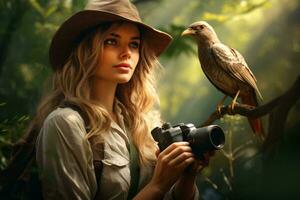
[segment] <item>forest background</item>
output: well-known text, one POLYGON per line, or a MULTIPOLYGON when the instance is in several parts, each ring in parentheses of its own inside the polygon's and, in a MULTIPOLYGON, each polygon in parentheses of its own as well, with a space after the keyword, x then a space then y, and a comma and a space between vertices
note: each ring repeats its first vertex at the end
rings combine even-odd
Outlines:
MULTIPOLYGON (((158 89, 161 101, 160 109, 163 119, 174 124, 181 122, 199 125, 206 121, 209 115, 216 110, 216 105, 223 96, 207 79, 200 68, 195 44, 190 37, 181 38, 180 34, 192 22, 200 20, 207 20, 214 27, 222 42, 236 49, 243 54, 248 64, 258 81, 258 86, 264 98, 261 104, 265 104, 288 90, 296 80, 300 73, 300 0, 134 0, 145 22, 168 32, 174 37, 174 41, 167 51, 160 59, 164 67, 164 73, 159 76, 158 89)), ((59 26, 68 16, 84 7, 86 0, 1 0, 0 5, 0 170, 7 165, 11 145, 22 135, 35 111, 38 102, 49 86, 49 77, 52 71, 49 66, 48 53, 49 44, 53 35, 59 26)), ((298 146, 300 139, 300 102, 296 101, 289 113, 282 135, 278 138, 272 151, 267 153, 263 149, 263 141, 253 135, 244 116, 237 115, 231 116, 225 115, 222 119, 213 121, 224 129, 226 134, 226 144, 224 150, 217 152, 209 165, 198 178, 198 185, 204 199, 245 199, 286 198, 300 196, 298 181, 300 177, 300 159, 298 146)), ((265 127, 268 127, 268 114, 263 118, 265 127)))

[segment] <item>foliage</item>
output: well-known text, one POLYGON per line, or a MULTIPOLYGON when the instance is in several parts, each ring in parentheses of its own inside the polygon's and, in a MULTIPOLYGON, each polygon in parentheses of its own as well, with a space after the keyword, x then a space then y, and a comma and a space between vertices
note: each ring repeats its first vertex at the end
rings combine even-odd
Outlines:
MULTIPOLYGON (((172 1, 168 0, 135 0, 146 22, 168 32, 173 36, 174 40, 166 53, 160 58, 165 68, 165 72, 159 82, 159 91, 161 99, 161 109, 164 119, 172 123, 191 122, 200 125, 215 108, 222 95, 208 81, 199 68, 195 44, 190 37, 182 38, 180 33, 191 23, 198 20, 206 20, 215 27, 216 31, 223 42, 239 50, 244 56, 258 81, 258 85, 266 101, 285 91, 299 73, 300 35, 299 27, 300 9, 300 3, 296 0, 213 0, 209 1, 187 0, 172 1)), ((22 135, 32 116, 40 96, 48 90, 44 89, 49 87, 47 80, 51 72, 48 61, 48 50, 52 36, 62 21, 76 11, 84 7, 86 0, 62 0, 58 1, 44 0, 7 0, 0 3, 0 15, 1 19, 0 34, 0 168, 5 167, 10 150, 9 146, 22 135)), ((227 145, 224 153, 217 153, 209 168, 204 172, 205 176, 199 180, 199 185, 202 189, 206 199, 211 199, 210 195, 216 195, 220 198, 238 199, 248 199, 251 193, 260 191, 256 180, 248 181, 249 177, 260 177, 262 173, 261 165, 262 155, 258 153, 260 149, 260 141, 254 138, 244 118, 238 117, 227 117, 218 123, 227 131, 227 145)), ((271 185, 265 179, 275 181, 272 176, 277 169, 281 175, 279 179, 288 184, 296 179, 292 175, 296 170, 291 167, 284 166, 284 162, 299 166, 300 161, 295 158, 297 149, 294 141, 298 141, 300 107, 298 103, 290 114, 286 127, 288 135, 282 144, 275 159, 277 163, 272 166, 263 178, 266 185, 271 185), (286 174, 288 178, 282 178, 286 174)), ((267 192, 271 189, 264 186, 267 192)))
MULTIPOLYGON (((0 170, 5 168, 5 167, 8 163, 9 159, 8 159, 11 153, 13 143, 19 139, 24 133, 24 130, 25 132, 29 120, 29 116, 22 115, 24 116, 16 116, 10 119, 6 119, 0 122, 0 159, 0 170)), ((3 102, 0 106, 0 108, 6 105, 3 102)))
POLYGON ((256 9, 258 9, 270 2, 269 0, 260 1, 254 0, 250 1, 228 1, 230 2, 226 5, 222 6, 220 11, 219 13, 207 12, 208 11, 203 12, 203 19, 205 20, 212 21, 214 20, 220 22, 224 22, 228 20, 232 20, 232 18, 246 14, 251 12, 255 10, 256 9))
POLYGON ((241 192, 237 192, 242 188, 241 186, 242 184, 244 188, 246 183, 247 184, 241 175, 248 173, 251 171, 257 175, 262 171, 261 167, 262 163, 258 149, 262 142, 259 138, 254 136, 253 133, 245 134, 245 128, 243 128, 243 118, 240 116, 225 116, 221 121, 220 125, 225 129, 226 143, 224 149, 217 153, 216 157, 211 162, 211 167, 203 172, 203 176, 198 180, 200 185, 207 185, 207 188, 203 189, 204 196, 210 195, 212 187, 216 192, 214 195, 222 197, 229 197, 235 199, 239 199, 233 196, 237 195, 241 192))
POLYGON ((180 37, 181 33, 187 28, 185 26, 172 24, 167 28, 159 28, 163 31, 170 33, 173 38, 173 40, 170 46, 164 54, 166 56, 171 58, 173 57, 177 57, 181 54, 188 54, 188 55, 192 54, 196 54, 196 51, 194 47, 193 49, 193 42, 192 38, 187 38, 189 39, 184 40, 180 37))

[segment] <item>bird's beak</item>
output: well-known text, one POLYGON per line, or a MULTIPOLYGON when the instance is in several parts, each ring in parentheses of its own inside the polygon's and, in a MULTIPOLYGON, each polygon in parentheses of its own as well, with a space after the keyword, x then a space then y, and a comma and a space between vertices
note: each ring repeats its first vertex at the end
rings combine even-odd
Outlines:
POLYGON ((194 35, 195 33, 195 31, 193 29, 189 28, 188 28, 182 32, 181 35, 181 36, 190 35, 194 35))

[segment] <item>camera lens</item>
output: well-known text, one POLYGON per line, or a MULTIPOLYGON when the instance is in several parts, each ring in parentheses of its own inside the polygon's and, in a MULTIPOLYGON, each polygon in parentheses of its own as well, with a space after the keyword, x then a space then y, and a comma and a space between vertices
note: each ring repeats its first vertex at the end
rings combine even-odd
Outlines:
POLYGON ((211 143, 216 149, 219 149, 223 148, 225 141, 225 137, 223 132, 221 128, 217 126, 213 126, 209 135, 211 143))
POLYGON ((187 136, 187 141, 189 141, 193 151, 197 156, 201 157, 203 153, 204 152, 213 150, 217 150, 221 149, 224 145, 225 141, 225 136, 223 131, 219 126, 215 125, 208 125, 210 126, 200 127, 202 128, 193 129, 187 136))

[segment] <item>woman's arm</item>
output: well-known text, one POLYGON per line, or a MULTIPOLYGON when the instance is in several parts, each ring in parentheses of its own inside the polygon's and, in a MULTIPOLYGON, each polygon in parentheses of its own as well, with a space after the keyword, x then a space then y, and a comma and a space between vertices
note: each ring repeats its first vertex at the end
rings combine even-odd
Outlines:
POLYGON ((180 178, 176 183, 172 192, 172 197, 177 200, 177 199, 179 200, 180 199, 191 200, 195 198, 195 191, 197 190, 195 182, 196 180, 196 173, 195 175, 185 176, 180 177, 180 178))
POLYGON ((199 192, 195 183, 196 183, 196 179, 197 175, 204 167, 208 165, 211 156, 214 155, 214 151, 210 151, 212 152, 207 152, 203 154, 203 160, 198 160, 196 159, 194 163, 186 168, 184 172, 181 177, 180 177, 176 183, 172 192, 172 195, 174 199, 187 199, 185 200, 194 199, 199 199, 199 192))
POLYGON ((156 167, 155 167, 153 176, 151 180, 148 185, 147 185, 138 193, 134 199, 137 200, 163 199, 165 195, 171 188, 180 177, 183 173, 187 166, 188 166, 195 161, 195 159, 192 153, 191 147, 190 147, 188 142, 176 142, 171 145, 163 151, 158 155, 156 167))
POLYGON ((152 200, 164 199, 164 198, 168 192, 167 199, 174 199, 178 200, 182 199, 186 200, 199 198, 199 193, 196 184, 196 179, 197 175, 204 167, 208 165, 210 157, 215 152, 208 152, 204 154, 204 160, 197 160, 194 156, 190 147, 188 143, 184 142, 177 142, 169 146, 169 147, 159 154, 156 166, 154 172, 153 176, 149 184, 144 187, 136 196, 134 199, 137 200, 141 199, 146 200, 151 199, 152 200))
POLYGON ((61 109, 55 111, 46 120, 38 137, 36 147, 37 162, 38 166, 41 171, 41 179, 44 199, 84 199, 88 200, 93 198, 97 190, 97 185, 92 160, 92 152, 89 143, 85 138, 85 134, 86 134, 83 122, 78 113, 70 109, 61 109))

